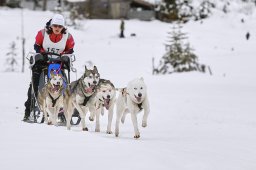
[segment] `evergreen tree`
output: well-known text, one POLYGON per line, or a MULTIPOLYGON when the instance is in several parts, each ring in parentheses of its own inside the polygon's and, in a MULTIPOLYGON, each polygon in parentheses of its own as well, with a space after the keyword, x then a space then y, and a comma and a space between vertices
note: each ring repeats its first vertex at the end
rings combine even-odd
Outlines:
POLYGON ((196 15, 196 20, 199 19, 203 19, 208 17, 211 13, 211 9, 214 8, 215 8, 215 4, 209 0, 205 0, 203 1, 202 1, 199 7, 197 17, 196 15))
POLYGON ((187 21, 188 18, 192 16, 192 14, 193 8, 191 4, 191 0, 163 0, 161 4, 160 2, 158 9, 157 7, 158 14, 158 18, 165 21, 178 21, 176 20, 183 21, 187 21))
POLYGON ((166 44, 165 45, 166 49, 166 53, 165 54, 160 61, 160 62, 157 68, 153 68, 153 73, 160 74, 164 74, 178 72, 198 71, 205 72, 205 65, 200 65, 198 62, 198 57, 194 54, 192 49, 191 48, 189 43, 185 43, 184 41, 188 39, 188 38, 185 33, 182 33, 181 30, 182 27, 180 25, 176 26, 173 26, 172 31, 168 33, 168 40, 166 44))
POLYGON ((16 49, 16 43, 14 42, 12 42, 10 48, 10 52, 6 53, 7 58, 6 60, 6 64, 7 66, 6 71, 9 71, 14 72, 16 70, 15 67, 16 66, 18 65, 16 58, 17 55, 16 52, 17 47, 16 49))

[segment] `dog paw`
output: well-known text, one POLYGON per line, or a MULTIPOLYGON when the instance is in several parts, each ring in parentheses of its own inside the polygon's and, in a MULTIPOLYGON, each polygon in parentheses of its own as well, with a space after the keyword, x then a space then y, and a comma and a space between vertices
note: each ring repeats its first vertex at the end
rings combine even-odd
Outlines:
POLYGON ((140 135, 138 134, 133 137, 136 139, 140 138, 140 135))
POLYGON ((81 130, 85 131, 88 131, 88 128, 86 127, 81 130))
POLYGON ((101 129, 97 128, 96 127, 95 132, 100 132, 100 130, 101 129))
POLYGON ((106 131, 107 134, 112 134, 114 132, 110 131, 106 131))
POLYGON ((119 135, 119 131, 115 131, 115 136, 118 137, 119 135))
POLYGON ((91 121, 94 121, 94 118, 93 117, 89 117, 90 122, 91 121))
POLYGON ((140 138, 140 133, 138 132, 136 132, 134 136, 135 139, 140 138))
POLYGON ((47 124, 50 125, 52 125, 52 122, 49 121, 47 124))
POLYGON ((71 130, 71 127, 67 127, 67 130, 71 130))
POLYGON ((142 122, 142 127, 147 127, 147 122, 142 122))

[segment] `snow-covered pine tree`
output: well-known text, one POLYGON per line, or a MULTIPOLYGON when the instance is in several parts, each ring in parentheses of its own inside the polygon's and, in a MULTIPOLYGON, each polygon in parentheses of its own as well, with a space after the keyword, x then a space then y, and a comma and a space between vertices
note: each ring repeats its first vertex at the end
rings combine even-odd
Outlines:
POLYGON ((190 16, 191 18, 192 14, 193 8, 191 4, 191 0, 163 0, 158 6, 156 10, 157 12, 158 18, 161 20, 169 22, 172 21, 187 21, 190 16))
POLYGON ((153 73, 156 74, 168 74, 176 72, 180 72, 197 71, 205 72, 205 65, 202 65, 198 63, 198 58, 193 52, 193 51, 190 46, 190 43, 185 43, 185 42, 188 38, 186 34, 182 32, 181 31, 182 27, 179 23, 179 25, 174 25, 171 30, 172 31, 168 32, 168 39, 166 45, 165 43, 166 51, 166 52, 160 61, 160 62, 158 66, 159 67, 153 68, 153 73))
POLYGON ((81 30, 83 29, 83 26, 81 22, 79 21, 82 19, 84 19, 83 15, 79 14, 78 10, 79 12, 79 10, 78 6, 74 6, 70 9, 69 18, 67 18, 67 23, 68 25, 73 27, 74 29, 81 30))
POLYGON ((216 8, 215 7, 214 1, 213 3, 212 0, 205 0, 201 2, 198 10, 198 14, 196 16, 196 20, 201 19, 203 19, 209 17, 209 16, 211 13, 212 8, 216 8))
POLYGON ((13 41, 10 46, 10 51, 7 53, 6 54, 7 57, 6 62, 6 71, 12 72, 16 71, 15 65, 16 67, 18 64, 17 60, 16 59, 17 54, 16 51, 17 47, 16 49, 16 43, 13 41))

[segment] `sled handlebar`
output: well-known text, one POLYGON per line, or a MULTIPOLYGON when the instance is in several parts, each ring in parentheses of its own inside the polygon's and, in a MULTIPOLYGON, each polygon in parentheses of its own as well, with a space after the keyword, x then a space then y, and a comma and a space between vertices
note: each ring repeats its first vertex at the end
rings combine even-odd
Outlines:
MULTIPOLYGON (((72 72, 76 72, 77 70, 77 69, 73 67, 73 62, 76 61, 75 55, 73 54, 67 54, 59 55, 61 54, 48 53, 48 52, 41 55, 45 56, 46 54, 47 58, 47 61, 58 61, 62 62, 64 57, 68 57, 69 59, 69 65, 72 72)), ((31 68, 35 65, 36 59, 36 55, 40 53, 29 52, 26 58, 31 62, 29 62, 30 64, 30 69, 33 69, 31 68)))
POLYGON ((66 56, 70 59, 69 60, 70 63, 69 63, 71 71, 73 72, 77 72, 77 69, 73 67, 73 62, 76 61, 76 58, 74 54, 64 54, 61 56, 66 56))

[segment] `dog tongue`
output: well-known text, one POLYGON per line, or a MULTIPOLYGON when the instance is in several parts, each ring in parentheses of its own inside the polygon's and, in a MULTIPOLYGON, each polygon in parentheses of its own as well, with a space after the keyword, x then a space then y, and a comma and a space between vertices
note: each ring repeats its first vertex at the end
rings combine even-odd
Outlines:
POLYGON ((109 105, 110 99, 104 99, 104 105, 108 111, 109 108, 109 105))
POLYGON ((136 96, 135 97, 139 103, 141 100, 141 98, 136 96))
POLYGON ((95 85, 91 85, 89 88, 85 88, 86 93, 93 93, 95 85))
POLYGON ((87 88, 85 89, 86 93, 92 93, 93 91, 93 89, 91 88, 87 88))
POLYGON ((59 86, 55 85, 54 84, 53 91, 58 91, 59 90, 59 86))

